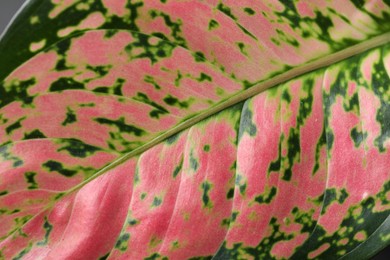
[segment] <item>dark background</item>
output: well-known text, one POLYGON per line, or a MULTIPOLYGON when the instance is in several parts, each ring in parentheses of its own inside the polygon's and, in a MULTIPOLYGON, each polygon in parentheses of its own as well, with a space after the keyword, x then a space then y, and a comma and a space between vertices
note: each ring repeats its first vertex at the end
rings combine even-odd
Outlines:
POLYGON ((24 2, 24 0, 0 0, 0 34, 2 34, 2 33, 9 22, 19 8, 24 2))
MULTIPOLYGON (((20 7, 24 2, 24 0, 0 0, 0 36, 12 18, 20 7)), ((375 257, 371 260, 385 260, 390 259, 390 247, 388 247, 380 253, 375 257)), ((44 0, 47 1, 51 1, 49 0, 44 0)))

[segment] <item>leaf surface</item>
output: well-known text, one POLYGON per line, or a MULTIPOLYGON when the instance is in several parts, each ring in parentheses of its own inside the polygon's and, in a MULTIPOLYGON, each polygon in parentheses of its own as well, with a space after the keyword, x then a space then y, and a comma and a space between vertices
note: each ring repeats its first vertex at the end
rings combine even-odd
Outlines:
POLYGON ((276 2, 230 1, 48 1, 35 0, 27 2, 0 40, 0 144, 1 165, 0 184, 0 257, 7 259, 212 259, 290 259, 368 258, 388 244, 390 141, 390 96, 389 3, 385 1, 276 2))

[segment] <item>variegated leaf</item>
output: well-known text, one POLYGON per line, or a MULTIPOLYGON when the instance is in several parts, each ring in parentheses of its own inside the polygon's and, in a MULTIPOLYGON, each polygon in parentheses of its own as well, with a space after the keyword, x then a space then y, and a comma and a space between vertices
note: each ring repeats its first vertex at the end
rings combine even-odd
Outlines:
POLYGON ((390 123, 390 4, 385 0, 359 1, 272 1, 165 0, 157 1, 103 0, 88 1, 70 0, 29 0, 0 40, 0 258, 9 259, 349 259, 367 259, 390 243, 390 238, 390 123))

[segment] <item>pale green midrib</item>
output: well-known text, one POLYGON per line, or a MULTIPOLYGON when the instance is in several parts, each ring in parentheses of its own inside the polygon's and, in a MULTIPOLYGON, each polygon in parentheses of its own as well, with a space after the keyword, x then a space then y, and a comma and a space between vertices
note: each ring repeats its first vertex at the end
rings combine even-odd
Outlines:
POLYGON ((64 193, 67 194, 79 189, 94 179, 111 170, 133 157, 139 155, 165 140, 171 136, 190 127, 203 120, 227 108, 256 95, 270 88, 288 81, 294 78, 305 74, 331 65, 374 48, 390 43, 390 32, 385 33, 337 52, 296 67, 274 77, 259 83, 243 91, 236 94, 224 101, 181 123, 153 139, 149 142, 139 147, 124 155, 108 165, 104 167, 91 177, 64 193))

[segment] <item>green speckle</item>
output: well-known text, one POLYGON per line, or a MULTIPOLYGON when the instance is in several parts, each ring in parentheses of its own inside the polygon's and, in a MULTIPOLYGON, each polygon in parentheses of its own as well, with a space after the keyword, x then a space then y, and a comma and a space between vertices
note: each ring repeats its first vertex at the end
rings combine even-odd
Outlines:
POLYGON ((8 194, 8 191, 0 191, 0 196, 3 196, 8 194))
POLYGON ((210 145, 205 145, 203 148, 203 149, 205 152, 209 152, 210 150, 210 145))

